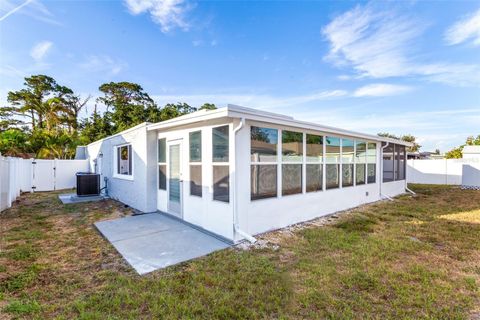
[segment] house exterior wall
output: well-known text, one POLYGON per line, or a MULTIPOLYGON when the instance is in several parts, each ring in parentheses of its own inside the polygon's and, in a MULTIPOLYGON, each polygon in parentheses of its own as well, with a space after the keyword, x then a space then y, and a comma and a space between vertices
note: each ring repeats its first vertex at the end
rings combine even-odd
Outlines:
POLYGON ((149 212, 156 211, 155 174, 155 163, 152 163, 152 153, 148 150, 156 150, 155 141, 155 135, 147 132, 145 123, 127 131, 93 143, 87 146, 87 152, 90 163, 90 171, 100 173, 101 175, 101 187, 105 187, 104 177, 108 178, 108 193, 111 198, 118 200, 134 208, 143 212, 149 212), (113 173, 116 167, 115 147, 124 144, 130 144, 132 147, 132 167, 133 173, 130 179, 119 177, 113 173), (99 157, 100 152, 104 155, 99 157))
MULTIPOLYGON (((237 198, 238 222, 241 229, 246 232, 253 235, 280 228, 297 223, 351 208, 363 204, 380 200, 380 184, 382 180, 381 169, 381 148, 380 143, 376 143, 376 183, 306 193, 303 187, 303 193, 256 200, 250 200, 250 168, 251 164, 250 157, 250 131, 251 125, 269 128, 302 132, 308 132, 298 128, 281 127, 270 123, 260 123, 247 121, 245 126, 237 133, 236 150, 237 159, 236 163, 237 173, 237 198)), ((389 196, 394 196, 405 192, 406 181, 401 181, 382 183, 382 193, 389 196)), ((310 132, 309 133, 322 135, 322 132, 310 132)), ((356 139, 352 137, 345 137, 334 135, 343 138, 356 139)), ((302 179, 305 181, 305 171, 302 179)), ((241 240, 239 236, 234 240, 241 240)), ((281 180, 280 176, 277 181, 281 180)))
MULTIPOLYGON (((243 238, 234 232, 235 222, 242 231, 254 235, 354 207, 363 204, 380 200, 382 194, 392 197, 405 192, 406 180, 382 183, 381 160, 381 143, 362 138, 361 140, 376 144, 376 183, 325 190, 325 169, 324 174, 323 191, 307 192, 303 182, 303 192, 298 194, 283 196, 279 187, 279 197, 256 200, 250 200, 251 167, 250 152, 250 125, 351 139, 356 137, 337 134, 326 134, 321 132, 282 125, 255 121, 247 121, 243 125, 239 118, 222 117, 205 121, 186 124, 164 129, 159 127, 148 130, 147 125, 143 124, 116 135, 93 143, 86 147, 91 171, 96 171, 101 174, 102 187, 104 186, 103 177, 108 177, 108 192, 111 197, 143 212, 161 211, 172 214, 169 210, 168 189, 169 167, 169 145, 180 143, 180 159, 182 211, 179 218, 232 241, 239 241, 243 238), (229 203, 213 200, 212 128, 223 125, 229 125, 229 203), (189 134, 195 131, 202 131, 202 197, 190 195, 190 181, 189 134), (129 179, 119 177, 114 174, 116 166, 115 147, 129 143, 132 147, 132 158, 133 176, 129 179), (158 139, 166 138, 167 190, 159 190, 158 139), (235 135, 235 128, 241 128, 235 135), (101 151, 104 157, 98 157, 101 151)), ((306 180, 306 173, 303 169, 302 180, 306 180)), ((280 174, 277 181, 281 181, 280 174)), ((281 130, 279 136, 281 140, 281 130)))
MULTIPOLYGON (((182 204, 182 219, 197 226, 231 240, 233 239, 233 209, 232 202, 233 198, 232 181, 234 173, 234 166, 233 166, 235 154, 233 131, 233 124, 231 118, 209 122, 208 125, 200 125, 183 127, 167 131, 158 131, 156 138, 159 139, 165 138, 167 145, 166 149, 167 153, 166 159, 167 163, 167 186, 168 184, 168 176, 169 144, 174 143, 181 142, 181 177, 183 181, 181 190, 182 204), (212 128, 224 125, 229 125, 229 156, 230 186, 229 203, 213 200, 212 128), (202 134, 202 197, 190 195, 190 172, 189 149, 189 133, 201 130, 202 134)), ((169 213, 168 202, 168 191, 159 189, 156 184, 157 196, 157 207, 159 211, 165 212, 169 213)), ((158 179, 158 166, 155 177, 158 179)), ((155 158, 157 155, 157 149, 154 150, 155 158)))

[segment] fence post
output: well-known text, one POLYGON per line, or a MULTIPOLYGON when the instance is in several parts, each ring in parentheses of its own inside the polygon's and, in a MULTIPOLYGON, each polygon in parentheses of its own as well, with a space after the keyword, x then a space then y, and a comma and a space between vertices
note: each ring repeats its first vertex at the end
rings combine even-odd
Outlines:
POLYGON ((57 158, 55 158, 53 162, 53 176, 54 174, 53 181, 53 190, 56 190, 57 180, 57 158))
POLYGON ((35 160, 34 158, 30 158, 31 171, 30 180, 30 187, 31 193, 34 193, 35 175, 35 160))

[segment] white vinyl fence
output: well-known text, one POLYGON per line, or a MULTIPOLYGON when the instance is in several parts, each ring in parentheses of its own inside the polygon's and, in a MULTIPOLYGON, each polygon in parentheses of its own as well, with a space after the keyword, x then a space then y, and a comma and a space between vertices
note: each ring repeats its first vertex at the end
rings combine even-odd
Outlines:
POLYGON ((407 160, 407 183, 435 184, 460 185, 475 186, 480 186, 480 181, 475 174, 475 168, 480 169, 480 159, 449 159, 407 160))
POLYGON ((12 202, 19 196, 21 192, 49 191, 72 188, 76 187, 76 181, 75 174, 78 172, 89 172, 89 164, 88 160, 41 160, 35 159, 5 158, 0 156, 0 211, 10 207, 12 202))

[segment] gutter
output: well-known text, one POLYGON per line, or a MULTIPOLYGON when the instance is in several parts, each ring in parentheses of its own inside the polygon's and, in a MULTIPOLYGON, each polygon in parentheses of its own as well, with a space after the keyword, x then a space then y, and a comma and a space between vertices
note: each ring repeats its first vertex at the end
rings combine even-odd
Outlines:
MULTIPOLYGON (((237 198, 236 186, 237 182, 237 173, 236 162, 235 165, 234 180, 232 185, 233 189, 233 219, 234 233, 236 233, 240 235, 244 238, 248 240, 249 242, 254 243, 257 241, 253 236, 240 229, 238 222, 237 198)), ((243 117, 242 116, 240 124, 233 130, 233 134, 236 142, 236 135, 239 130, 245 125, 245 118, 243 117)), ((236 161, 237 160, 235 156, 235 163, 236 161)), ((235 146, 236 148, 236 144, 235 142, 235 146)))
POLYGON ((391 201, 395 201, 390 197, 386 195, 382 194, 383 175, 383 153, 385 148, 389 146, 390 142, 387 141, 385 146, 381 147, 381 152, 380 167, 381 177, 381 181, 379 181, 379 194, 380 198, 385 198, 391 201))

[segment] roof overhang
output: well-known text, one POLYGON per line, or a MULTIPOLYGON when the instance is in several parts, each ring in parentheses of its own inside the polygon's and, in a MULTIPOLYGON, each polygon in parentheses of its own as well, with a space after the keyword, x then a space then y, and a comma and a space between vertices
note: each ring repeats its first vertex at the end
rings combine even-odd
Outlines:
POLYGON ((375 141, 385 142, 409 146, 413 146, 413 143, 400 140, 352 131, 334 127, 322 125, 315 123, 297 120, 292 117, 245 107, 233 105, 228 105, 227 107, 214 110, 203 110, 169 120, 148 125, 146 130, 163 130, 175 127, 222 118, 234 118, 269 123, 302 129, 324 132, 324 133, 375 141))

